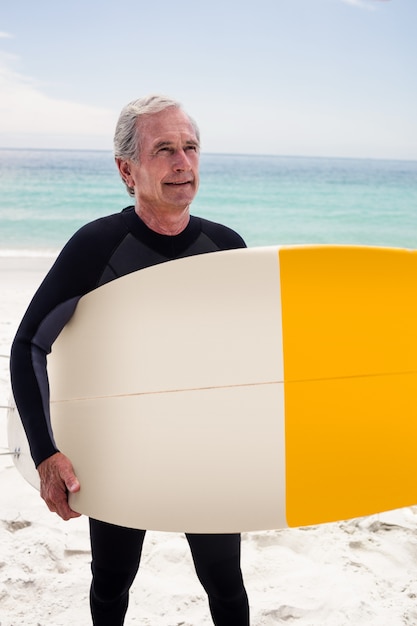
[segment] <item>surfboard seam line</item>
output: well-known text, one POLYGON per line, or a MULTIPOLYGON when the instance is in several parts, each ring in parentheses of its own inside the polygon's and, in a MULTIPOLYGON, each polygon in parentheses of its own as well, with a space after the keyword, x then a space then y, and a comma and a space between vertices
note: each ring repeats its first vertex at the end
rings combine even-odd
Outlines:
POLYGON ((319 382, 326 381, 348 380, 385 377, 412 375, 417 375, 417 370, 411 370, 402 372, 389 372, 373 374, 312 378, 279 380, 256 383, 246 383, 230 385, 224 385, 175 389, 168 389, 121 394, 74 397, 58 400, 51 399, 51 403, 57 404, 61 403, 77 401, 116 398, 123 398, 164 394, 173 393, 171 394, 190 392, 208 391, 212 390, 267 386, 279 384, 295 384, 319 382))

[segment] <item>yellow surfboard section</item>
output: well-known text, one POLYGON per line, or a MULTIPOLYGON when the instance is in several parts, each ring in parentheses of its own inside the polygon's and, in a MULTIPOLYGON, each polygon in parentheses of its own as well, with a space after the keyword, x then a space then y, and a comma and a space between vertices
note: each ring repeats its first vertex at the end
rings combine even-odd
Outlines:
POLYGON ((416 447, 417 441, 417 378, 417 252, 380 248, 324 246, 320 247, 286 248, 278 250, 281 282, 286 446, 286 498, 287 520, 290 526, 306 525, 365 515, 417 503, 416 447))

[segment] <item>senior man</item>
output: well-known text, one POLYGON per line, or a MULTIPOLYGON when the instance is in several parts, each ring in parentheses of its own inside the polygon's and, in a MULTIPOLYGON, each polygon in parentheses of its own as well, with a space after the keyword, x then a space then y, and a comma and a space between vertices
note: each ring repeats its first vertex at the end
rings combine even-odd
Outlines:
MULTIPOLYGON (((114 143, 116 164, 129 194, 134 197, 134 204, 120 212, 94 221, 81 228, 66 244, 33 299, 21 323, 12 346, 11 371, 14 397, 28 437, 41 482, 41 495, 50 509, 65 520, 79 516, 68 504, 68 493, 78 491, 80 486, 70 460, 56 448, 50 424, 46 357, 54 340, 73 313, 78 300, 96 287, 136 270, 177 258, 214 251, 245 247, 244 239, 227 227, 190 215, 190 205, 197 192, 199 183, 199 132, 195 123, 176 101, 160 96, 150 96, 131 102, 122 110, 116 128, 114 143)), ((92 558, 92 580, 90 596, 92 618, 94 626, 118 626, 123 624, 128 606, 129 590, 139 568, 142 547, 146 531, 121 527, 90 519, 92 558)), ((213 622, 217 626, 249 626, 248 602, 240 568, 240 534, 186 534, 197 575, 207 593, 213 622)))

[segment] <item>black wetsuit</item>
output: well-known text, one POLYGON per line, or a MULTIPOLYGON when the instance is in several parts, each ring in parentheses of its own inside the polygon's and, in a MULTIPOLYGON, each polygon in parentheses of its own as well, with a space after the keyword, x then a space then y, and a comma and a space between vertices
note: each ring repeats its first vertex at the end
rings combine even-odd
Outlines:
MULTIPOLYGON (((192 217, 184 231, 174 236, 161 235, 148 228, 136 214, 133 207, 128 207, 124 211, 92 222, 83 227, 69 240, 35 295, 21 323, 12 346, 11 359, 11 380, 16 403, 29 440, 32 455, 37 465, 57 451, 51 430, 49 415, 49 396, 46 366, 46 358, 53 342, 72 315, 80 298, 97 287, 133 271, 174 259, 204 253, 244 247, 244 242, 238 234, 226 227, 197 217, 192 217)), ((122 625, 128 602, 128 591, 138 569, 145 531, 137 531, 90 520, 93 580, 91 590, 91 602, 93 622, 96 626, 115 626, 122 625)), ((208 594, 212 616, 216 626, 245 626, 249 625, 248 604, 240 569, 240 535, 187 535, 198 576, 208 594)))

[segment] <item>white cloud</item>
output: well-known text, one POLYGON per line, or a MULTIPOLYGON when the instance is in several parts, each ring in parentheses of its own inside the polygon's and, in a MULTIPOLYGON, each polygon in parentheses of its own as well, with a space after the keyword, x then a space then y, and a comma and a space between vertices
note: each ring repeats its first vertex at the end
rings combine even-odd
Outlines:
POLYGON ((91 106, 67 100, 61 100, 48 96, 35 81, 14 71, 13 66, 14 57, 2 54, 0 58, 0 131, 1 143, 10 147, 21 144, 21 137, 30 135, 34 139, 29 143, 37 142, 42 147, 46 136, 58 136, 66 138, 86 136, 99 139, 105 137, 110 145, 116 119, 115 113, 108 109, 91 106))
POLYGON ((15 37, 11 34, 3 31, 0 31, 0 39, 11 39, 15 37))
POLYGON ((374 9, 368 3, 362 0, 341 0, 346 4, 347 4, 361 8, 370 9, 374 9))
POLYGON ((341 0, 343 3, 358 7, 359 8, 370 10, 375 10, 375 4, 378 2, 386 2, 390 0, 341 0))

